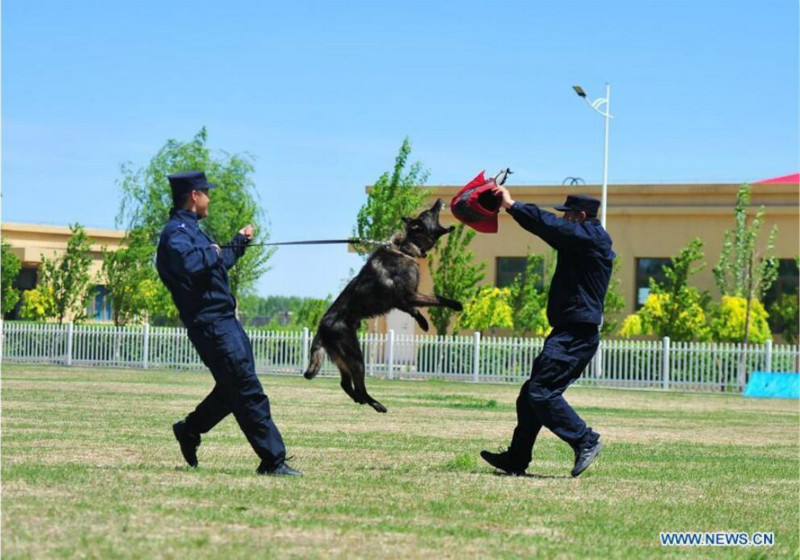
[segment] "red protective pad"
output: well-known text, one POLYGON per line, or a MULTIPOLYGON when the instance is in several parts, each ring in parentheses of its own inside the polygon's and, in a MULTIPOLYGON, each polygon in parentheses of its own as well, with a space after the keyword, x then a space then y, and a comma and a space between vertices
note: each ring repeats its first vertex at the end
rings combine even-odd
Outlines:
POLYGON ((450 208, 456 218, 477 231, 484 233, 496 233, 498 229, 498 214, 501 208, 500 199, 490 191, 496 186, 494 177, 486 180, 484 176, 484 170, 458 192, 451 202, 450 208))

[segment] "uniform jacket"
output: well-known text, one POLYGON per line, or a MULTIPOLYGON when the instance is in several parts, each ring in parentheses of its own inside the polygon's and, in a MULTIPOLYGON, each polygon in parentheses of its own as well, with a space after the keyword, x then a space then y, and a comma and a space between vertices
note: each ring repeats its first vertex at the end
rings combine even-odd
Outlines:
POLYGON ((179 311, 181 319, 187 328, 212 322, 216 319, 235 316, 236 301, 230 290, 228 271, 244 253, 248 238, 238 233, 230 243, 235 246, 222 248, 219 254, 211 245, 217 242, 200 229, 197 214, 188 210, 172 208, 170 217, 161 234, 157 251, 156 267, 160 277, 171 293, 174 302, 179 311))
POLYGON ((598 220, 588 219, 582 223, 573 223, 541 209, 537 205, 515 202, 508 210, 515 220, 525 229, 541 238, 557 251, 557 266, 551 282, 547 310, 548 321, 554 327, 577 322, 601 325, 605 298, 611 275, 614 255, 611 239, 598 220))

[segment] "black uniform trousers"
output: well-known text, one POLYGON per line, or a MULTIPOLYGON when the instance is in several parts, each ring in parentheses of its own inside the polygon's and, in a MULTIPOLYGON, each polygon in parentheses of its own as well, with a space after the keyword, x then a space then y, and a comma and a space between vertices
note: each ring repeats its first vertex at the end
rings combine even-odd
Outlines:
POLYGON ((198 434, 206 433, 232 412, 250 444, 267 468, 272 468, 285 460, 285 447, 279 431, 271 417, 269 401, 256 374, 252 346, 249 339, 238 321, 233 317, 225 317, 206 324, 194 326, 188 330, 189 337, 204 363, 210 370, 216 382, 212 391, 186 418, 187 429, 198 434))
POLYGON ((572 323, 554 328, 546 340, 542 351, 534 362, 530 379, 523 384, 516 403, 517 423, 509 450, 520 467, 527 467, 532 458, 532 450, 537 436, 543 425, 575 449, 594 443, 600 436, 592 431, 563 397, 563 393, 569 385, 578 379, 595 354, 599 344, 598 325, 583 323, 572 323))

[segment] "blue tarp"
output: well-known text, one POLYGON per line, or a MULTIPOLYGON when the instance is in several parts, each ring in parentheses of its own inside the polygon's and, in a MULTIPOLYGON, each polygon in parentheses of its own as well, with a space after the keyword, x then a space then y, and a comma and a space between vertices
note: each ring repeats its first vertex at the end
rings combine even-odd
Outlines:
POLYGON ((800 398, 800 374, 796 373, 781 373, 753 372, 745 388, 744 396, 749 397, 788 398, 796 399, 800 398))

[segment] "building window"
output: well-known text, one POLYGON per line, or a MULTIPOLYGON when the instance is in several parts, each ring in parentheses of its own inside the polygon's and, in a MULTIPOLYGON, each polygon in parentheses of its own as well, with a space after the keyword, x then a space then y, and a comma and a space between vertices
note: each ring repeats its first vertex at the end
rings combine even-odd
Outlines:
MULTIPOLYGON (((500 288, 509 287, 512 285, 517 276, 525 272, 527 264, 527 257, 497 257, 496 262, 496 287, 500 288)), ((543 267, 543 262, 540 261, 539 269, 536 272, 539 276, 537 284, 541 290, 542 284, 542 277, 544 272, 543 267)))
POLYGON ((510 287, 517 275, 524 273, 527 261, 526 257, 497 257, 496 262, 496 286, 499 288, 510 287))
POLYGON ((112 321, 111 299, 107 288, 102 285, 94 286, 93 295, 87 308, 87 314, 89 318, 98 321, 112 321))
POLYGON ((663 283, 667 280, 664 271, 664 267, 672 264, 669 258, 636 258, 636 310, 640 309, 644 304, 650 292, 650 278, 654 279, 657 283, 663 283))
POLYGON ((764 298, 764 305, 767 310, 772 304, 777 302, 780 303, 787 296, 798 294, 798 284, 800 281, 800 276, 795 259, 779 259, 778 264, 778 277, 772 285, 764 298))
POLYGON ((16 279, 14 280, 13 285, 20 293, 20 297, 14 309, 5 315, 5 319, 19 319, 19 312, 23 302, 23 294, 25 291, 35 289, 37 282, 37 267, 22 267, 16 279))

